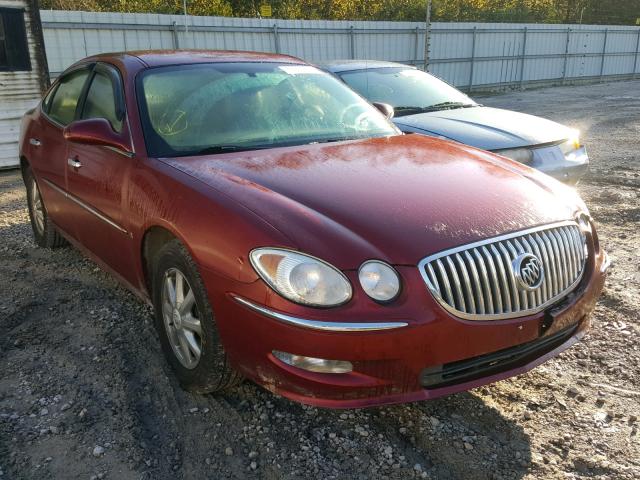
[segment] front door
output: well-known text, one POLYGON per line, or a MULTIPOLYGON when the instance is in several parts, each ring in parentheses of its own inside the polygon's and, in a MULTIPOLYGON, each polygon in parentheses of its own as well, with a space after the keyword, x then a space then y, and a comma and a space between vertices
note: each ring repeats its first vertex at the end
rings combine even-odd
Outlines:
MULTIPOLYGON (((123 213, 126 204, 127 180, 134 161, 130 153, 114 148, 102 146, 81 144, 70 142, 68 146, 66 177, 67 190, 76 205, 75 226, 75 235, 81 243, 126 280, 135 285, 136 281, 133 264, 133 242, 129 229, 128 220, 123 213)), ((98 63, 93 72, 84 98, 80 106, 79 119, 103 118, 108 121, 115 132, 128 137, 122 89, 122 85, 119 74, 114 67, 98 63)))

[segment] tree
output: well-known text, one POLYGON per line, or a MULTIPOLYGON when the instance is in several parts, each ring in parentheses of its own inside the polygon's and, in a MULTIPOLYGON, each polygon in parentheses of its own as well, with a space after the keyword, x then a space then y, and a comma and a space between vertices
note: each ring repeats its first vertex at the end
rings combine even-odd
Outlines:
MULTIPOLYGON (((432 21, 449 21, 571 23, 618 24, 634 25, 640 14, 640 0, 433 0, 432 21)), ((271 4, 274 18, 297 19, 373 20, 424 21, 426 0, 187 0, 189 13, 196 15, 213 15, 247 17, 257 17, 261 3, 271 4)), ((166 13, 171 14, 182 13, 182 0, 42 0, 41 5, 43 9, 166 13)))

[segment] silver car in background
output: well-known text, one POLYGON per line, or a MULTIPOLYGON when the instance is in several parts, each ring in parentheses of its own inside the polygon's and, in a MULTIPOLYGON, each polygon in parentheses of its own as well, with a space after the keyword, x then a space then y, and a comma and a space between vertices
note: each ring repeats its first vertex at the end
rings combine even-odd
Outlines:
POLYGON ((393 122, 405 133, 411 132, 449 139, 499 154, 528 165, 571 185, 576 184, 588 168, 589 160, 585 147, 581 144, 578 131, 552 121, 535 116, 481 105, 462 92, 436 77, 414 67, 391 62, 356 60, 324 62, 318 66, 334 74, 371 102, 388 104, 394 108, 393 122))

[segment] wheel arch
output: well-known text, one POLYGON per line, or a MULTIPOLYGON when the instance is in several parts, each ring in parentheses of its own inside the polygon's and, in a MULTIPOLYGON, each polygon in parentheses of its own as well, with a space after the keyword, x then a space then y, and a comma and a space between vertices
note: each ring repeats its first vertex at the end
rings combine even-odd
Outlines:
POLYGON ((25 175, 27 168, 30 168, 30 163, 28 159, 27 159, 25 155, 20 155, 19 160, 19 165, 22 177, 25 178, 25 175))
POLYGON ((140 249, 144 284, 150 297, 153 295, 152 287, 153 271, 152 273, 153 260, 162 247, 172 240, 177 240, 186 245, 176 233, 162 225, 153 225, 148 227, 144 233, 141 244, 141 251, 140 249))

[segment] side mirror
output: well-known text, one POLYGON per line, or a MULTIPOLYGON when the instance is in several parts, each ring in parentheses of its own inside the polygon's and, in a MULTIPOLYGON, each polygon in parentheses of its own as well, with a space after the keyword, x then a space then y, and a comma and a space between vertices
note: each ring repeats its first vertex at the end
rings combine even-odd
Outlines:
POLYGON ((83 144, 105 146, 115 148, 128 154, 132 154, 132 148, 128 141, 123 140, 122 135, 114 131, 108 121, 102 118, 89 119, 74 121, 65 127, 63 131, 64 138, 68 141, 83 144))
POLYGON ((386 103, 377 102, 373 102, 373 105, 390 120, 394 117, 394 108, 390 105, 386 103))

